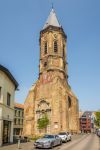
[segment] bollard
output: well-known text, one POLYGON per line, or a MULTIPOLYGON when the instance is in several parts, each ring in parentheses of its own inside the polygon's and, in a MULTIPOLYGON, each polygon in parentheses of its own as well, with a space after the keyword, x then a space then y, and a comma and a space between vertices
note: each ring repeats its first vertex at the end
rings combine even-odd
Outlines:
POLYGON ((20 149, 20 139, 18 139, 18 149, 20 149))

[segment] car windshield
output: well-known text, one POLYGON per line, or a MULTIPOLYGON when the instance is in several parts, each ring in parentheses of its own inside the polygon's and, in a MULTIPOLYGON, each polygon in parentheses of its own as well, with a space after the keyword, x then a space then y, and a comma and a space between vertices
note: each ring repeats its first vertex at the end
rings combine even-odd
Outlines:
POLYGON ((54 138, 54 136, 52 135, 47 135, 43 136, 43 138, 54 138))
POLYGON ((66 132, 60 132, 59 135, 66 135, 66 132))

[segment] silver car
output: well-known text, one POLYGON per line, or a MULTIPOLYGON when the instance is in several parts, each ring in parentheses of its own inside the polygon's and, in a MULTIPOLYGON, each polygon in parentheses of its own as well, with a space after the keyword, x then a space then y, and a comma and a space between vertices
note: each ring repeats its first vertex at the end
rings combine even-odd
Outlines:
POLYGON ((53 148, 55 146, 63 144, 62 143, 62 142, 61 138, 57 135, 44 135, 46 136, 42 136, 44 137, 39 139, 37 140, 36 140, 34 144, 35 148, 53 148))
POLYGON ((68 132, 61 132, 57 135, 62 139, 62 143, 63 142, 71 141, 71 134, 68 132))

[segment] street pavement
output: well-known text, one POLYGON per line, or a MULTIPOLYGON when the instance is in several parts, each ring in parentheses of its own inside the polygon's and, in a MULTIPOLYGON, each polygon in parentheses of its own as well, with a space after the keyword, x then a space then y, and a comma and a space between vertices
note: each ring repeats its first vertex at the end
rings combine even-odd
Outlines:
MULTIPOLYGON (((98 137, 96 136, 98 135, 92 134, 81 134, 79 135, 73 135, 72 137, 72 141, 70 142, 64 143, 60 146, 58 146, 52 149, 55 150, 100 150, 100 138, 98 137)), ((35 150, 34 146, 33 145, 33 141, 25 143, 21 143, 20 146, 20 150, 35 150)), ((18 150, 18 148, 17 144, 12 144, 14 145, 5 146, 1 147, 0 150, 18 150)))

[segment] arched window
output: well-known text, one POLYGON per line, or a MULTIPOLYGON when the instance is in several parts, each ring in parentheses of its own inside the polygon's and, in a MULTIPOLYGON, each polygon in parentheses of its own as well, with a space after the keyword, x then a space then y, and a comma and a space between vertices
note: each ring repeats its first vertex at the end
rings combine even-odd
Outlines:
POLYGON ((65 55, 65 45, 63 45, 63 58, 65 55))
POLYGON ((47 65, 47 62, 44 62, 44 67, 48 66, 47 65))
POLYGON ((71 105, 71 99, 68 95, 68 108, 71 108, 72 103, 71 105))
POLYGON ((47 54, 47 42, 45 42, 44 45, 44 54, 47 54))
POLYGON ((54 52, 58 52, 58 45, 57 41, 54 41, 54 52))

